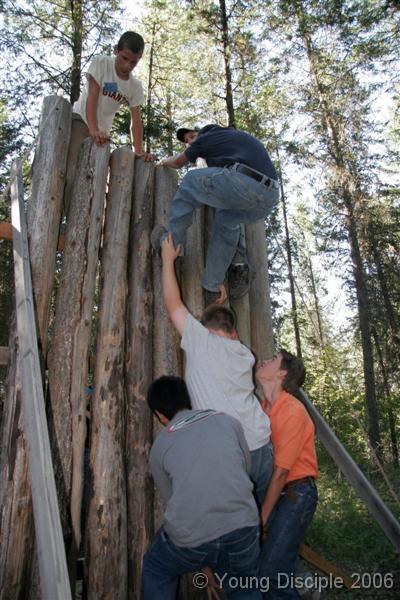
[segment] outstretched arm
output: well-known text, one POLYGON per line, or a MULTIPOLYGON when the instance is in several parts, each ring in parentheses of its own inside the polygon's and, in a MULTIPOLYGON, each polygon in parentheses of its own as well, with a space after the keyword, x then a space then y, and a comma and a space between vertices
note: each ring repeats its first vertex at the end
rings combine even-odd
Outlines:
POLYGON ((184 152, 183 153, 170 157, 164 158, 158 163, 162 166, 164 166, 178 169, 182 167, 187 164, 189 160, 184 152))
POLYGON ((149 162, 154 161, 154 156, 150 153, 144 153, 142 148, 143 132, 143 127, 139 105, 134 107, 131 107, 131 124, 130 128, 131 140, 134 150, 136 156, 144 156, 144 161, 149 162))
POLYGON ((180 245, 175 249, 171 232, 162 242, 162 287, 164 300, 168 315, 180 335, 182 336, 186 319, 189 313, 186 307, 182 302, 175 272, 174 263, 180 251, 180 245))

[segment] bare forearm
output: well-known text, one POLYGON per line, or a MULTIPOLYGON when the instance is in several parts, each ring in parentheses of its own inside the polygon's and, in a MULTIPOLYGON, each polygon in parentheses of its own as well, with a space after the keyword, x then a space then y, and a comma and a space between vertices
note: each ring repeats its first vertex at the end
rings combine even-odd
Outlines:
POLYGON ((175 273, 174 262, 170 261, 163 261, 162 272, 162 284, 164 301, 168 312, 181 302, 180 292, 175 273))
POLYGON ((178 169, 182 167, 189 162, 184 152, 180 154, 165 158, 161 160, 160 165, 168 167, 178 169))
POLYGON ((261 515, 262 523, 265 524, 268 520, 275 506, 286 483, 288 471, 279 467, 275 467, 271 480, 268 486, 267 490, 262 506, 261 511, 261 515))
POLYGON ((134 148, 135 154, 142 154, 142 150, 143 128, 142 123, 140 119, 132 120, 131 127, 131 141, 134 148))

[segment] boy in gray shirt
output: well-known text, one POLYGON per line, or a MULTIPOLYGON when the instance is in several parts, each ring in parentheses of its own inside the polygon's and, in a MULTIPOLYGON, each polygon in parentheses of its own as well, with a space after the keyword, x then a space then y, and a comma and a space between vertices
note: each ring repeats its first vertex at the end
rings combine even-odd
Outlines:
POLYGON ((192 411, 188 392, 184 381, 176 377, 161 377, 153 382, 148 391, 147 400, 151 410, 165 427, 156 438, 150 453, 150 466, 156 484, 166 505, 163 524, 158 532, 154 543, 145 555, 143 564, 144 600, 175 600, 179 576, 185 573, 198 571, 207 565, 215 572, 215 581, 223 587, 229 597, 252 598, 257 599, 261 598, 256 579, 259 550, 259 515, 252 492, 252 484, 249 477, 250 467, 250 457, 248 447, 240 423, 231 416, 210 409, 192 411), (236 581, 239 577, 252 579, 252 585, 245 589, 231 589, 228 581, 236 581))
POLYGON ((185 379, 194 409, 215 409, 231 415, 241 422, 251 455, 251 478, 255 485, 254 491, 258 504, 261 505, 272 473, 272 447, 270 441, 270 424, 268 416, 264 413, 258 400, 254 393, 253 368, 255 361, 253 354, 238 338, 233 313, 228 308, 215 304, 208 307, 204 312, 201 323, 192 316, 182 301, 175 273, 174 262, 179 253, 180 248, 174 248, 171 233, 162 243, 162 281, 164 300, 169 317, 182 338, 181 346, 185 352, 186 360, 185 379))

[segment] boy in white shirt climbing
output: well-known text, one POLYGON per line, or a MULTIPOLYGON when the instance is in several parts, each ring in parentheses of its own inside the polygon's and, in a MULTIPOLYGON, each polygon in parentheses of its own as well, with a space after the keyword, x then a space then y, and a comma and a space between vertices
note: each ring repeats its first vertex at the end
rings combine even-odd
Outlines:
POLYGON ((181 337, 181 346, 186 356, 185 380, 188 388, 194 409, 215 409, 237 418, 242 424, 251 455, 251 478, 255 486, 254 491, 257 501, 261 505, 272 471, 273 465, 269 418, 263 412, 260 404, 254 393, 253 368, 255 361, 253 354, 238 338, 234 316, 231 310, 217 304, 210 305, 204 312, 200 322, 194 318, 182 302, 175 272, 174 263, 180 252, 180 247, 174 247, 171 233, 162 243, 162 283, 164 300, 168 315, 181 337))

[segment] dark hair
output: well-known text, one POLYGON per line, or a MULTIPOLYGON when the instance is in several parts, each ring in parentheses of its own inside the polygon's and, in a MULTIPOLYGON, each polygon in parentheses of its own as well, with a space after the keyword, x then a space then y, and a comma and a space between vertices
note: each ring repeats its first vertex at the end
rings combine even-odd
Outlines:
POLYGON ((233 311, 225 307, 213 304, 206 308, 202 315, 201 322, 205 327, 216 330, 221 330, 229 334, 233 333, 236 328, 236 320, 233 311))
POLYGON ((156 410, 170 420, 181 410, 192 408, 190 398, 186 384, 183 379, 173 376, 162 376, 152 382, 147 393, 147 403, 153 414, 156 410))
POLYGON ((137 33, 130 31, 126 31, 128 32, 123 33, 118 42, 117 46, 117 50, 120 51, 127 49, 136 54, 144 51, 144 41, 141 35, 137 33))
POLYGON ((284 349, 282 349, 278 352, 282 355, 281 365, 281 369, 288 371, 282 383, 283 389, 294 395, 303 384, 305 379, 305 367, 302 359, 292 354, 284 349))

